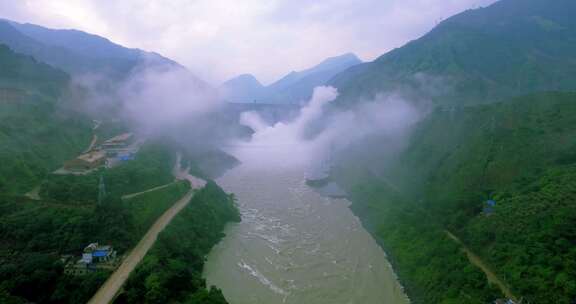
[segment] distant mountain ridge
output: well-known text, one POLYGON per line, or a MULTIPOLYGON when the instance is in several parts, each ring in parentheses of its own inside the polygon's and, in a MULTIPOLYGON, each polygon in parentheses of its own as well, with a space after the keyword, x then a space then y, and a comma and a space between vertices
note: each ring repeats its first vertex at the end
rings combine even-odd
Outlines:
POLYGON ((228 99, 235 101, 252 102, 256 100, 260 99, 262 93, 265 88, 253 75, 249 74, 242 74, 227 81, 223 83, 221 87, 223 91, 224 96, 228 99))
POLYGON ((91 75, 95 74, 102 75, 113 81, 123 80, 137 67, 144 64, 152 66, 162 66, 186 69, 176 62, 153 52, 148 52, 138 49, 127 48, 112 42, 106 38, 76 30, 63 30, 51 29, 31 24, 23 24, 0 18, 0 42, 7 45, 16 52, 34 57, 39 61, 47 63, 72 75, 91 75))
POLYGON ((362 62, 355 54, 348 53, 343 55, 325 59, 320 63, 313 67, 299 72, 293 71, 283 77, 279 80, 267 86, 262 86, 253 75, 244 74, 229 80, 224 83, 221 87, 225 98, 233 102, 253 102, 268 103, 293 104, 305 102, 311 97, 313 89, 318 86, 326 84, 333 76, 349 68, 362 62))

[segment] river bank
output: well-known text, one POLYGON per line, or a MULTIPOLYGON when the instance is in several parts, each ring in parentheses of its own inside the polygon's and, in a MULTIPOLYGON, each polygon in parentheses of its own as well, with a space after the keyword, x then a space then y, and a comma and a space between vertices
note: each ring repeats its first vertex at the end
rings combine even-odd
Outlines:
POLYGON ((490 285, 482 271, 469 262, 460 245, 448 237, 440 226, 425 213, 411 202, 399 197, 395 191, 379 182, 366 178, 363 182, 347 188, 352 202, 351 209, 360 219, 364 227, 388 254, 388 259, 410 299, 413 304, 441 303, 446 299, 451 299, 457 303, 484 304, 501 297, 498 288, 490 285))

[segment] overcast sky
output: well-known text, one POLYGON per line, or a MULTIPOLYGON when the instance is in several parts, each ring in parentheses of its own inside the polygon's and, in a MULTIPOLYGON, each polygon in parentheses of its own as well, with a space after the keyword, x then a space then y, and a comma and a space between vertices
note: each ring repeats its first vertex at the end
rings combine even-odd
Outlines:
POLYGON ((439 21, 463 10, 491 4, 496 0, 0 0, 0 17, 22 22, 33 23, 55 28, 74 28, 100 35, 125 46, 139 48, 160 53, 175 60, 188 67, 199 76, 210 82, 217 83, 241 73, 252 73, 264 83, 268 83, 290 71, 305 69, 327 57, 354 51, 362 60, 372 60, 384 53, 426 33, 439 21))

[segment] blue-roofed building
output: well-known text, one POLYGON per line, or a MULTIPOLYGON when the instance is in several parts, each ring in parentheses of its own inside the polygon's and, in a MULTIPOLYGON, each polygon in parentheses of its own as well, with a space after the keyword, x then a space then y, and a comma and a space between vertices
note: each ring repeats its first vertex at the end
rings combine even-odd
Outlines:
POLYGON ((101 246, 97 243, 92 243, 87 246, 84 250, 84 254, 90 254, 92 257, 92 263, 106 262, 111 260, 115 258, 116 256, 116 251, 113 250, 112 246, 101 246))
POLYGON ((131 153, 122 153, 117 156, 118 160, 123 161, 127 161, 134 160, 134 155, 131 153))
POLYGON ((109 252, 110 251, 102 250, 97 250, 92 253, 93 258, 102 258, 108 256, 109 252))
POLYGON ((483 212, 486 215, 490 215, 494 212, 494 208, 496 205, 496 201, 492 200, 488 200, 484 203, 483 212))
POLYGON ((109 270, 117 267, 119 263, 119 259, 116 259, 117 254, 112 246, 101 246, 97 243, 92 243, 84 248, 81 259, 76 262, 72 262, 66 263, 65 269, 65 273, 69 275, 84 275, 90 272, 104 269, 109 270))

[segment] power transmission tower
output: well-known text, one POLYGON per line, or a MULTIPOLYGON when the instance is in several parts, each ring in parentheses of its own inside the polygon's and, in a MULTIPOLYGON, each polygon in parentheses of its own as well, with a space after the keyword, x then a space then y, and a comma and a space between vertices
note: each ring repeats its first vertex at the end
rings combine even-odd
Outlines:
POLYGON ((98 204, 101 204, 103 200, 106 195, 106 191, 105 186, 103 174, 100 175, 98 190, 99 190, 98 195, 98 204))

